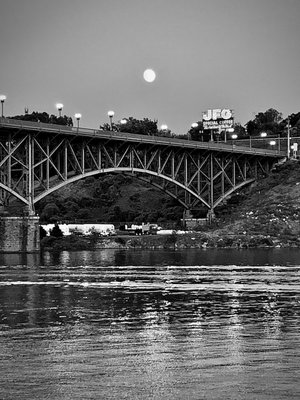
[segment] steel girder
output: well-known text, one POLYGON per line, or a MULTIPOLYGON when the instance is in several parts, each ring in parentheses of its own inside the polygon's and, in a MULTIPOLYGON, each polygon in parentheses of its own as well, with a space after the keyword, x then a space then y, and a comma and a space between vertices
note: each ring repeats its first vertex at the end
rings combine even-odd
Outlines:
POLYGON ((156 140, 121 140, 99 134, 81 136, 74 129, 69 132, 20 129, 7 129, 0 137, 0 175, 1 203, 6 206, 14 196, 28 207, 29 212, 34 213, 34 204, 52 192, 70 183, 89 176, 107 173, 118 173, 131 174, 159 188, 175 198, 187 209, 196 209, 203 206, 211 211, 233 192, 268 173, 271 167, 278 157, 248 152, 230 151, 223 145, 215 148, 186 146, 184 140, 181 146, 170 143, 166 144, 156 140))

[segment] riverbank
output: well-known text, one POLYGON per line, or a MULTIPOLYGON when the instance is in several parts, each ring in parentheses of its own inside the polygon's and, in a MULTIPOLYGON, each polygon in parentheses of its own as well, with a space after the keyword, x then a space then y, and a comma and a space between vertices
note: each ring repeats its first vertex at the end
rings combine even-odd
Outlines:
POLYGON ((190 249, 221 248, 293 248, 300 248, 300 238, 296 237, 290 237, 280 238, 263 235, 249 235, 245 234, 237 235, 230 234, 226 235, 219 235, 213 232, 190 232, 185 234, 158 235, 153 235, 120 237, 116 236, 110 237, 102 237, 98 236, 88 237, 80 237, 72 235, 68 237, 58 238, 47 237, 42 240, 41 245, 42 250, 87 250, 106 249, 110 248, 115 249, 190 249))

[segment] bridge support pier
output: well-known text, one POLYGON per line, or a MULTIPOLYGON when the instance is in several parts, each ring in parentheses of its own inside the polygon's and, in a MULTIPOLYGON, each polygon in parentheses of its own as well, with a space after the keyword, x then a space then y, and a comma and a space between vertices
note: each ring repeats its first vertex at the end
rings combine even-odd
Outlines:
POLYGON ((5 216, 0 216, 0 253, 34 253, 40 251, 40 236, 39 217, 30 215, 30 216, 19 217, 5 216))
POLYGON ((213 209, 209 209, 211 210, 208 210, 207 216, 207 220, 210 225, 215 219, 215 214, 213 209))

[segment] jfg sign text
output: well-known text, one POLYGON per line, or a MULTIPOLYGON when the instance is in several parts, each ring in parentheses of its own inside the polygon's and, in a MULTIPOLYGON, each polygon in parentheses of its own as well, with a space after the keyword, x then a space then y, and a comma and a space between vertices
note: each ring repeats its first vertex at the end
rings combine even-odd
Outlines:
POLYGON ((234 123, 232 110, 228 109, 210 109, 205 112, 203 112, 203 128, 206 129, 225 129, 232 128, 234 123))

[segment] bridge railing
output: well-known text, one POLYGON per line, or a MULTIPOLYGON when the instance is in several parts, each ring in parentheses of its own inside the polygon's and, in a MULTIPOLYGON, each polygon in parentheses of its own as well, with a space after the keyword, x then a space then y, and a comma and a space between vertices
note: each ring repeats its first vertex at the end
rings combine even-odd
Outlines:
MULTIPOLYGON (((160 144, 170 146, 178 146, 196 149, 198 148, 210 150, 221 150, 229 152, 241 152, 254 154, 271 155, 278 154, 277 149, 270 148, 250 147, 249 145, 243 143, 237 149, 236 142, 227 143, 221 142, 203 142, 193 141, 171 137, 166 137, 162 136, 134 134, 130 133, 114 131, 94 130, 83 128, 79 128, 79 134, 86 134, 90 135, 92 133, 99 136, 113 139, 143 143, 160 144)), ((78 128, 73 128, 73 131, 78 131, 78 128)))
MULTIPOLYGON (((287 153, 288 141, 288 137, 270 136, 266 138, 259 138, 259 137, 248 139, 230 140, 226 141, 231 144, 233 143, 238 146, 245 146, 251 148, 258 148, 262 149, 273 150, 287 153)), ((298 149, 300 146, 300 137, 290 137, 290 147, 295 143, 299 144, 298 145, 298 149)))
POLYGON ((2 118, 4 117, 0 118, 0 126, 6 126, 14 128, 14 127, 22 129, 32 130, 39 131, 43 130, 45 131, 72 132, 72 128, 71 126, 55 124, 38 122, 22 120, 7 118, 2 118))

